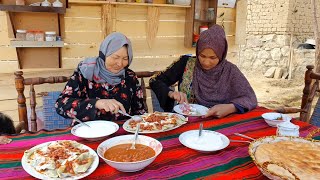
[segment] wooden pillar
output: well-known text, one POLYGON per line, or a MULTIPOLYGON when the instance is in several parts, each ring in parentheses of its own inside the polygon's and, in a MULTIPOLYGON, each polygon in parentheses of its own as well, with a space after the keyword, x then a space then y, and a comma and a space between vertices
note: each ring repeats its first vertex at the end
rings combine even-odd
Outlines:
POLYGON ((112 20, 112 5, 108 3, 109 4, 103 4, 101 8, 101 12, 102 34, 103 37, 101 38, 103 39, 109 34, 112 32, 113 23, 112 20))
MULTIPOLYGON (((306 111, 306 108, 311 108, 309 107, 305 107, 308 101, 308 96, 310 93, 310 89, 311 91, 310 87, 312 82, 311 76, 310 78, 310 74, 313 72, 314 66, 312 65, 308 65, 307 67, 307 71, 305 73, 305 86, 303 90, 303 95, 301 105, 301 109, 305 109, 306 111)), ((301 121, 302 119, 306 119, 306 116, 308 116, 308 113, 304 112, 302 112, 301 111, 300 116, 301 121)))
POLYGON ((35 110, 36 104, 36 96, 34 88, 34 86, 32 83, 30 86, 30 90, 29 94, 30 96, 30 100, 31 116, 31 131, 33 132, 37 131, 37 124, 36 119, 37 121, 36 108, 35 110))
POLYGON ((192 0, 191 3, 191 8, 187 8, 186 10, 185 23, 185 33, 184 46, 187 48, 191 48, 192 46, 193 37, 194 25, 194 14, 195 0, 192 0))
POLYGON ((17 71, 13 74, 15 74, 15 85, 18 95, 17 99, 18 105, 18 109, 19 119, 20 123, 23 123, 22 128, 28 130, 28 123, 27 114, 26 103, 26 99, 24 95, 24 83, 23 72, 21 71, 17 71))
POLYGON ((159 7, 148 7, 147 16, 147 24, 146 28, 147 42, 150 49, 151 49, 154 43, 154 41, 158 32, 159 23, 160 15, 159 7))

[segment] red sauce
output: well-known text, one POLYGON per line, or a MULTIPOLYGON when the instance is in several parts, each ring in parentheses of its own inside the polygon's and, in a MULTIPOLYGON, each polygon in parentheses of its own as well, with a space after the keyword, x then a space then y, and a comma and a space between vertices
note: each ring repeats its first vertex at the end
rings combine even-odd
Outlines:
POLYGON ((144 160, 152 157, 155 156, 155 151, 151 148, 148 146, 140 144, 136 144, 135 147, 135 149, 130 149, 131 145, 132 144, 119 144, 121 145, 117 145, 110 148, 105 151, 104 156, 106 159, 118 162, 134 162, 144 160))

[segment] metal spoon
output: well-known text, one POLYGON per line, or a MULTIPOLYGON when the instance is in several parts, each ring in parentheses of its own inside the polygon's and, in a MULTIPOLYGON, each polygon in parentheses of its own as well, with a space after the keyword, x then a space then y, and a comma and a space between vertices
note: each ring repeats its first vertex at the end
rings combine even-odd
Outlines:
POLYGON ((134 140, 130 148, 131 149, 135 149, 136 139, 137 141, 138 133, 140 128, 140 124, 138 123, 136 127, 136 130, 134 136, 134 140))
POLYGON ((233 134, 244 138, 246 138, 252 140, 256 140, 253 138, 239 133, 235 133, 233 134))
POLYGON ((134 120, 139 120, 142 118, 140 116, 136 115, 132 116, 127 113, 123 112, 122 110, 118 110, 118 112, 124 115, 129 117, 134 120))
POLYGON ((201 137, 203 129, 203 123, 200 123, 199 132, 199 139, 201 137))
POLYGON ((89 125, 83 122, 75 117, 74 116, 74 120, 81 124, 86 126, 90 128, 91 128, 89 125))
POLYGON ((238 140, 234 140, 230 139, 230 142, 234 142, 245 143, 252 143, 250 141, 246 141, 238 140))

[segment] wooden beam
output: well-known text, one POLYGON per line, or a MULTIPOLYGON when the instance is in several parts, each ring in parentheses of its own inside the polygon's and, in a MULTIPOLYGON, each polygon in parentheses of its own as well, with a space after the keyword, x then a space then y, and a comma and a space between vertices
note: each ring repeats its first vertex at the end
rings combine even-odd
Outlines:
POLYGON ((191 8, 190 8, 186 10, 185 25, 185 37, 184 44, 186 48, 191 48, 192 46, 193 37, 194 25, 194 12, 195 0, 192 0, 191 3, 191 8))
POLYGON ((160 16, 160 12, 158 7, 148 7, 147 16, 147 24, 146 28, 147 42, 150 49, 152 49, 153 43, 154 45, 154 41, 156 38, 156 36, 158 32, 159 22, 160 16))
POLYGON ((68 4, 81 4, 89 5, 106 4, 121 5, 138 6, 150 6, 165 7, 182 8, 190 8, 191 6, 180 5, 168 4, 162 4, 144 3, 135 3, 123 2, 119 2, 101 1, 85 1, 77 0, 73 0, 68 2, 70 3, 68 4))
POLYGON ((103 4, 101 8, 102 8, 101 11, 101 19, 102 37, 103 35, 102 39, 103 39, 109 34, 112 32, 112 28, 113 24, 112 19, 112 5, 110 4, 103 4))

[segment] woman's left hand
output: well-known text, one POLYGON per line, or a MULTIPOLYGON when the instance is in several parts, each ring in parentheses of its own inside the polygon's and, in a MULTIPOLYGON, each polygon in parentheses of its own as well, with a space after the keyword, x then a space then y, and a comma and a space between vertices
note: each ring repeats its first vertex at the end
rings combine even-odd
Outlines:
POLYGON ((237 111, 236 106, 235 108, 234 104, 220 104, 216 105, 210 108, 206 115, 205 114, 204 118, 212 116, 219 118, 221 118, 226 116, 237 111))

